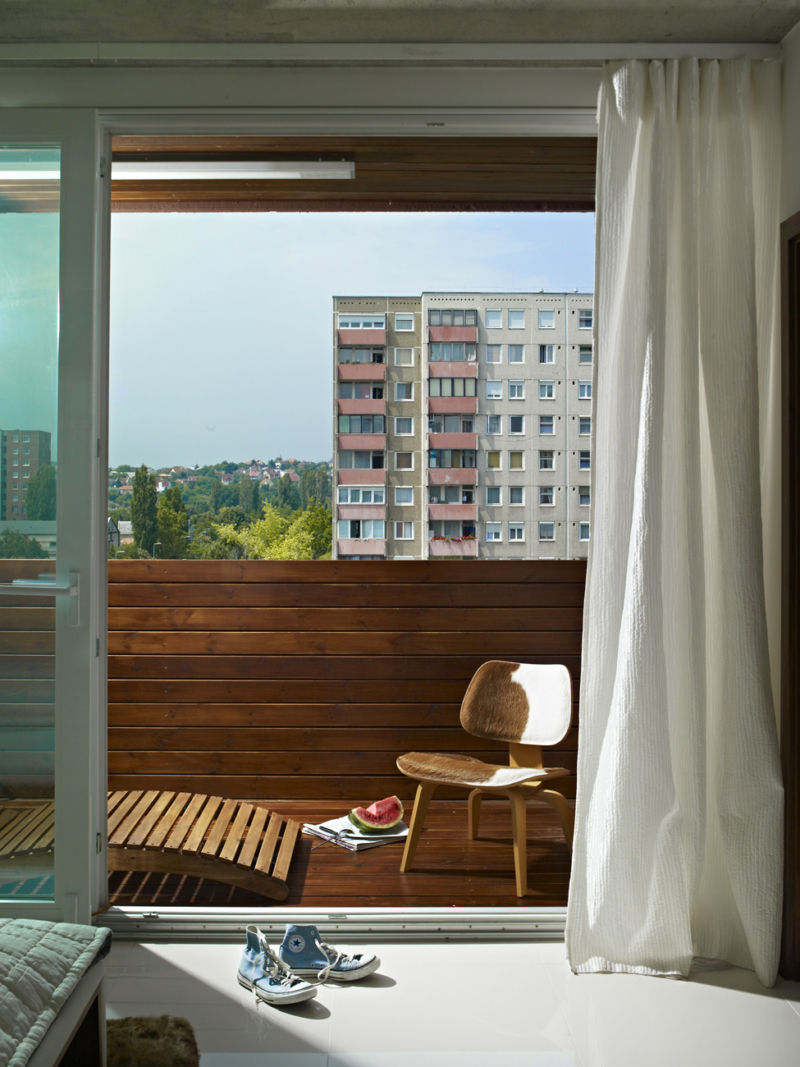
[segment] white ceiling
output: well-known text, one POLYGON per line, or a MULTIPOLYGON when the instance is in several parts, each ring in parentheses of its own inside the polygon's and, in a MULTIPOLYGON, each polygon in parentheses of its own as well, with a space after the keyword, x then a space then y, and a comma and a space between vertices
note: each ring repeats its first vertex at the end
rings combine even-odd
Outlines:
POLYGON ((800 19, 800 0, 0 0, 0 44, 86 43, 340 43, 449 42, 456 43, 729 42, 778 43, 800 19))

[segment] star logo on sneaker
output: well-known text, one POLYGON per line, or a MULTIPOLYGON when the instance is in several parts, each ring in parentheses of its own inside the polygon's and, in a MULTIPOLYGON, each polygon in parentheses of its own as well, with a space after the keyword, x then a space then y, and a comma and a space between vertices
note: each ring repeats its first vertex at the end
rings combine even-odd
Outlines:
POLYGON ((288 942, 288 946, 291 951, 297 953, 301 952, 305 947, 305 939, 301 936, 296 934, 291 937, 288 942))

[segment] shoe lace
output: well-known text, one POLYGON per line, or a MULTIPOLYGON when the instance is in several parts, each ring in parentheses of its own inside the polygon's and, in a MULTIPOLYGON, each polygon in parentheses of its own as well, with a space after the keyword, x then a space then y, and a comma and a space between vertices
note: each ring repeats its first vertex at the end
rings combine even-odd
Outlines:
MULTIPOLYGON (((282 960, 274 954, 263 935, 259 930, 259 946, 263 955, 265 973, 275 982, 288 989, 300 980, 282 960)), ((254 982, 253 990, 256 1001, 259 1001, 254 982)))
POLYGON ((327 981, 331 970, 341 962, 346 963, 354 962, 355 957, 351 954, 340 951, 319 939, 315 939, 316 946, 320 951, 326 960, 326 965, 317 973, 317 980, 323 983, 327 981))

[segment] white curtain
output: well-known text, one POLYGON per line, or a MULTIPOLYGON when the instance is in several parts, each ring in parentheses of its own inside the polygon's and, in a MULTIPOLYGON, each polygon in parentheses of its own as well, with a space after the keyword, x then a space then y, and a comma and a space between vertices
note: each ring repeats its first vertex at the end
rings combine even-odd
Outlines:
POLYGON ((773 984, 778 964, 782 860, 782 793, 768 650, 763 577, 761 462, 776 356, 780 69, 774 61, 630 61, 605 70, 600 93, 597 192, 596 338, 592 537, 585 606, 576 830, 567 925, 567 947, 572 970, 687 975, 694 955, 717 958, 755 970, 763 983, 773 984))

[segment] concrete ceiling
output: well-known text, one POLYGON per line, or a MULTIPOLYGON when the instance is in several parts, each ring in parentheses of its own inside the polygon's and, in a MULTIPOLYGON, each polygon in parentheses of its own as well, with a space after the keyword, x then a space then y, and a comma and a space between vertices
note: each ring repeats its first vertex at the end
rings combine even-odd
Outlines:
POLYGON ((343 43, 448 42, 457 43, 729 42, 778 43, 800 19, 800 0, 0 0, 0 44, 88 43, 343 43))

